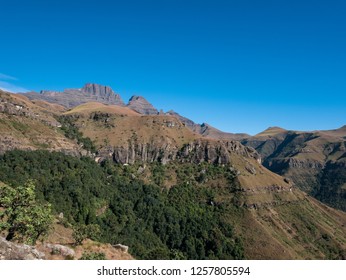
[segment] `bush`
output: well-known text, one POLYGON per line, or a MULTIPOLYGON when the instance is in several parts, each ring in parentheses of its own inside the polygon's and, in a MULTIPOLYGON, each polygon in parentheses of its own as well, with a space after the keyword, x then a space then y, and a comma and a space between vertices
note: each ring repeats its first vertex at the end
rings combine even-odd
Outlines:
POLYGON ((73 233, 72 235, 75 240, 75 245, 81 245, 83 241, 87 238, 89 238, 95 240, 100 234, 100 228, 98 225, 94 224, 89 224, 91 225, 78 225, 74 227, 73 233))
POLYGON ((106 260, 106 257, 104 253, 100 252, 84 252, 79 260, 106 260))

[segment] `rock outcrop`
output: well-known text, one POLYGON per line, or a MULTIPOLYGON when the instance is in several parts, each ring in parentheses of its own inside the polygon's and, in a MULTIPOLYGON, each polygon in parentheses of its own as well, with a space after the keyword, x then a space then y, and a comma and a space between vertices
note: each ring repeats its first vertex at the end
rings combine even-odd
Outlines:
POLYGON ((249 158, 254 158, 260 163, 261 159, 258 153, 252 148, 243 146, 243 145, 236 141, 212 141, 201 139, 199 139, 186 144, 182 148, 168 142, 158 143, 153 142, 149 143, 142 143, 132 140, 128 140, 128 145, 124 146, 109 147, 100 150, 99 155, 103 158, 107 158, 111 157, 116 163, 127 164, 133 164, 136 162, 154 162, 156 161, 165 164, 173 160, 180 162, 187 162, 196 163, 207 162, 215 164, 224 164, 231 163, 231 155, 234 154, 249 158))
POLYGON ((149 103, 146 99, 141 96, 132 96, 129 101, 129 102, 127 106, 131 109, 141 114, 146 115, 158 115, 159 113, 157 109, 153 107, 153 105, 149 103))
POLYGON ((104 86, 96 84, 91 83, 87 83, 81 90, 81 92, 88 94, 91 96, 95 96, 96 100, 96 101, 103 102, 116 105, 124 105, 124 104, 119 94, 117 94, 108 86, 104 86))
POLYGON ((73 258, 75 255, 75 251, 72 249, 66 246, 59 244, 53 244, 47 243, 49 244, 45 244, 45 247, 51 251, 51 254, 60 255, 64 257, 69 257, 73 258))
POLYGON ((24 244, 16 244, 8 241, 4 238, 0 236, 0 260, 40 260, 45 258, 45 257, 44 253, 40 252, 39 251, 35 249, 35 247, 24 244))

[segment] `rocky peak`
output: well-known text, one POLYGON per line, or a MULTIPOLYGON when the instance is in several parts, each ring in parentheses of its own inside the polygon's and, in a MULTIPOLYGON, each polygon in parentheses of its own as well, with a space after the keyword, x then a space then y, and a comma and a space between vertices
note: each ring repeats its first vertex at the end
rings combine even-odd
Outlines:
POLYGON ((146 99, 141 96, 132 96, 129 101, 128 105, 127 106, 131 109, 141 114, 148 115, 156 115, 159 113, 157 109, 153 107, 153 105, 149 103, 146 99))
POLYGON ((94 95, 101 96, 110 96, 111 94, 115 94, 115 93, 109 86, 105 86, 97 84, 92 83, 88 83, 87 82, 81 90, 81 91, 87 93, 94 95))
POLYGON ((88 83, 84 85, 84 86, 81 90, 82 92, 92 96, 95 96, 97 100, 101 99, 117 105, 124 105, 124 104, 119 94, 117 94, 113 91, 111 87, 92 83, 88 83))

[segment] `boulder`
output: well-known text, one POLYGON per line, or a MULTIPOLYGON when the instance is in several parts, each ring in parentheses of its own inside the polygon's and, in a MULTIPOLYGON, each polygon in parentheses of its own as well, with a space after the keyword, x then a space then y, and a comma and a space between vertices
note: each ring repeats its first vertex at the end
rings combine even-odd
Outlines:
POLYGON ((24 244, 18 244, 11 242, 7 241, 4 237, 0 237, 0 260, 38 260, 45 259, 45 254, 41 252, 38 251, 35 247, 24 244))

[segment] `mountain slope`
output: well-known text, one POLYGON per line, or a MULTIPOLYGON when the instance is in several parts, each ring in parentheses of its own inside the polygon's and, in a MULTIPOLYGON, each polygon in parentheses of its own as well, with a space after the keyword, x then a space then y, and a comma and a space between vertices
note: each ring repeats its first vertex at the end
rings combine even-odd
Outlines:
POLYGON ((346 192, 345 188, 346 180, 346 134, 345 127, 333 130, 308 132, 286 131, 282 129, 270 129, 253 137, 248 138, 242 141, 243 144, 254 148, 263 156, 263 165, 269 169, 279 174, 288 178, 301 189, 313 195, 322 201, 326 202, 330 205, 346 211, 346 192))
POLYGON ((29 150, 44 149, 59 151, 77 155, 84 151, 73 141, 66 138, 60 130, 61 125, 53 115, 60 114, 61 108, 46 102, 43 107, 33 103, 24 96, 11 94, 0 91, 0 153, 10 150, 17 149, 29 150))
POLYGON ((146 115, 156 115, 158 114, 158 110, 144 98, 140 96, 132 96, 129 101, 128 105, 126 106, 133 110, 141 114, 146 115))

